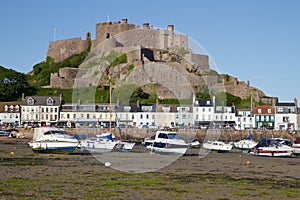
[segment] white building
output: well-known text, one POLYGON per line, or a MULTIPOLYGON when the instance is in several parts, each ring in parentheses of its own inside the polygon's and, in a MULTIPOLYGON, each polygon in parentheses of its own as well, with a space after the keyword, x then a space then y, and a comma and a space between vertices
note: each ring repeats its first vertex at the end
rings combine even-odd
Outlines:
POLYGON ((295 98, 294 103, 276 103, 275 106, 275 129, 278 130, 296 130, 298 129, 297 118, 297 101, 295 98))
POLYGON ((21 123, 24 124, 36 124, 42 126, 48 126, 52 124, 56 124, 57 123, 59 119, 59 115, 62 103, 63 103, 63 99, 62 95, 58 96, 30 96, 22 97, 21 108, 21 123))
POLYGON ((18 102, 0 102, 0 125, 19 125, 20 123, 20 103, 18 102))
POLYGON ((248 129, 255 128, 255 121, 251 110, 247 110, 241 109, 236 111, 236 127, 234 127, 238 130, 243 130, 248 129))
POLYGON ((68 127, 72 126, 79 127, 109 127, 110 122, 111 120, 112 126, 115 126, 115 105, 111 105, 113 110, 110 118, 110 106, 109 104, 105 104, 83 103, 68 103, 63 105, 62 104, 62 109, 60 113, 60 123, 64 126, 68 126, 68 127))

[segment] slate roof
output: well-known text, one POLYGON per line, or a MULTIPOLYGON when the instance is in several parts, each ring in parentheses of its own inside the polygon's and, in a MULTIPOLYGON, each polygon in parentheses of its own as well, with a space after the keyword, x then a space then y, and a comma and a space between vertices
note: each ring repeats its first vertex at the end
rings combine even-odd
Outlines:
POLYGON ((28 100, 31 98, 33 99, 34 103, 32 106, 45 106, 49 104, 47 104, 47 100, 50 98, 54 99, 53 100, 53 105, 48 105, 50 106, 60 106, 63 102, 63 97, 62 100, 60 96, 26 96, 21 102, 21 106, 31 106, 28 104, 28 100))

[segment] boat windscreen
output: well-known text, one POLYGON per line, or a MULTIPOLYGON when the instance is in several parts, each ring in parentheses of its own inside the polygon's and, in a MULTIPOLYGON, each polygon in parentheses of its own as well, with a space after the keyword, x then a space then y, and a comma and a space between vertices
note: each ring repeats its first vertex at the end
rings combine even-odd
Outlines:
POLYGON ((169 139, 179 139, 181 138, 177 135, 179 134, 173 133, 169 133, 168 136, 169 139))

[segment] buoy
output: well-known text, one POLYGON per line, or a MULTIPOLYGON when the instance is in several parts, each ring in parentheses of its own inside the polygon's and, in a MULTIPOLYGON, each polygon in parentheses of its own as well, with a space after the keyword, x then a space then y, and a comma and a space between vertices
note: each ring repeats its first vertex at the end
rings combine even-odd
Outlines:
POLYGON ((108 167, 112 164, 110 162, 106 162, 105 165, 107 167, 108 167))
POLYGON ((246 161, 246 165, 250 165, 252 163, 250 161, 246 161))
POLYGON ((242 156, 243 155, 239 155, 240 159, 242 156))
POLYGON ((12 152, 10 152, 11 155, 15 155, 14 154, 13 150, 12 152))
POLYGON ((14 147, 14 151, 15 150, 18 148, 14 147))

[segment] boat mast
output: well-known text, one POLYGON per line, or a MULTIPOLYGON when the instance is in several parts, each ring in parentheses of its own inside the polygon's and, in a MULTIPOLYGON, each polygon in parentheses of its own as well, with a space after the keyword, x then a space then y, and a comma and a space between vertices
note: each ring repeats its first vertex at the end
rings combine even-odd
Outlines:
POLYGON ((112 135, 112 91, 111 80, 109 80, 109 88, 110 102, 110 132, 112 135))

